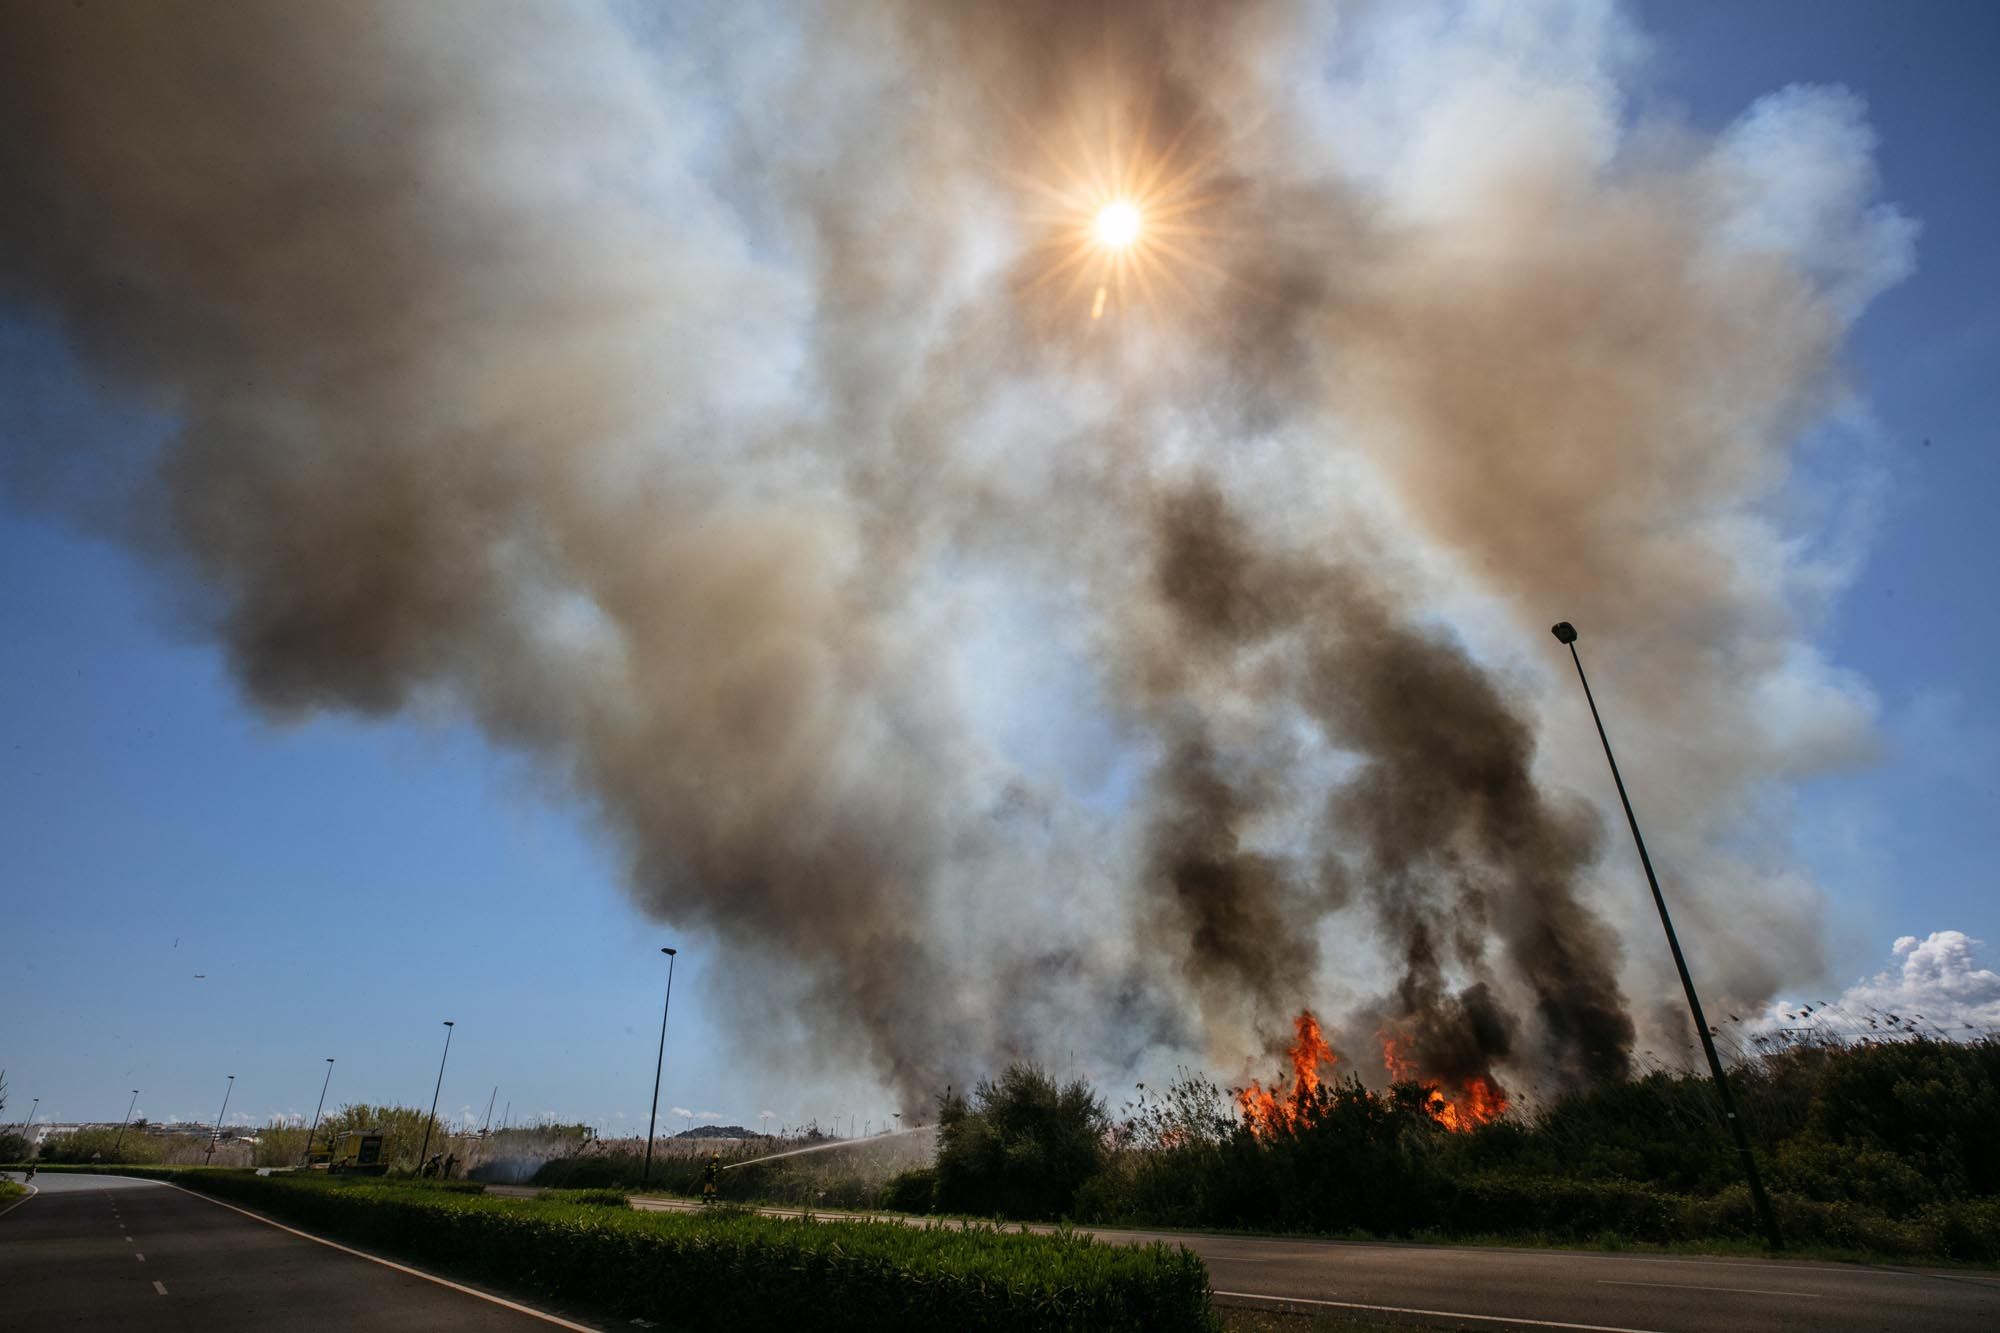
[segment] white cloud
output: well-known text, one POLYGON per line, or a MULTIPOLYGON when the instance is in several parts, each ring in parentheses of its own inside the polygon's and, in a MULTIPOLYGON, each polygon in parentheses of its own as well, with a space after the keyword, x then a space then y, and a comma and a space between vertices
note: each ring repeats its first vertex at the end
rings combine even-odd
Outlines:
POLYGON ((1941 930, 1923 939, 1906 935, 1894 941, 1891 966, 1849 987, 1834 1003, 1776 1001, 1755 1025, 1760 1029, 1801 1031, 1837 1038, 1872 1038, 1904 1033, 1967 1039, 2000 1029, 2000 973, 1978 965, 1977 956, 1984 943, 1956 930, 1941 930))
POLYGON ((670 1115, 686 1118, 693 1118, 694 1112, 686 1108, 675 1106, 670 1108, 670 1115))

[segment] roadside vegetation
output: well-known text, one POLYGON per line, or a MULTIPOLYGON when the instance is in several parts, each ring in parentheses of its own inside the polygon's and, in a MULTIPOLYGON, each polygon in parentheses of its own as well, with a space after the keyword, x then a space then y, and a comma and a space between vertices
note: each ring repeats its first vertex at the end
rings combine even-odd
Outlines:
MULTIPOLYGON (((719 1193, 725 1201, 1027 1221, 1608 1248, 1655 1245, 1751 1253, 1761 1250, 1756 1219, 1706 1077, 1666 1070, 1564 1096, 1459 1133, 1440 1123, 1426 1089, 1412 1082, 1372 1091, 1353 1079, 1329 1079, 1296 1100, 1297 1115, 1253 1131, 1229 1090, 1189 1072, 1112 1114, 1090 1086, 1017 1066, 962 1097, 941 1098, 938 1126, 924 1133, 805 1145, 822 1151, 772 1157, 787 1142, 759 1139, 719 1148, 719 1193)), ((2000 1037, 1962 1043, 1913 1038, 1852 1045, 1803 1045, 1749 1058, 1730 1074, 1790 1251, 1862 1259, 2000 1264, 2000 1037)), ((643 1142, 602 1142, 560 1127, 532 1140, 461 1149, 477 1176, 576 1190, 631 1190, 640 1184, 643 1142)), ((711 1152, 663 1140, 655 1154, 650 1188, 695 1196, 711 1152)), ((45 1145, 45 1160, 88 1160, 87 1142, 45 1145)))
MULTIPOLYGON (((316 1128, 277 1122, 261 1127, 225 1126, 211 1152, 208 1133, 164 1133, 141 1118, 124 1127, 92 1126, 45 1138, 38 1160, 45 1163, 113 1163, 172 1166, 291 1167, 302 1161, 310 1134, 313 1145, 324 1150, 348 1130, 383 1133, 383 1156, 394 1170, 415 1173, 424 1144, 428 1113, 420 1108, 355 1104, 328 1113, 316 1128)), ((585 1126, 560 1126, 510 1130, 485 1135, 455 1131, 441 1120, 429 1136, 429 1153, 455 1160, 460 1175, 490 1160, 535 1152, 549 1156, 589 1137, 585 1126)), ((24 1160, 30 1145, 23 1134, 0 1132, 0 1162, 24 1160)))
MULTIPOLYGON (((1581 1245, 1753 1241, 1759 1232, 1707 1078, 1665 1071, 1563 1097, 1535 1115, 1510 1115, 1463 1133, 1447 1130, 1429 1110, 1427 1090, 1411 1082, 1372 1092, 1353 1079, 1328 1081, 1299 1099, 1294 1121, 1253 1133, 1221 1087, 1190 1073, 1133 1104, 1116 1124, 1088 1088, 1017 1068, 978 1088, 967 1106, 946 1101, 936 1167, 892 1181, 881 1201, 907 1210, 1070 1218, 1080 1222, 1386 1237, 1493 1239, 1581 1245)), ((1731 1075, 1789 1245, 1896 1259, 2000 1260, 2000 1039, 1972 1043, 1902 1040, 1852 1046, 1802 1046, 1751 1061, 1731 1075)))
MULTIPOLYGON (((1297 1116, 1258 1133, 1247 1124, 1228 1090, 1189 1072, 1112 1114, 1090 1086, 1017 1066, 962 1097, 941 1098, 936 1133, 871 1140, 722 1171, 717 1184, 724 1200, 1013 1220, 1615 1248, 1652 1245, 1756 1253, 1762 1246, 1745 1184, 1706 1076, 1666 1070, 1561 1097, 1460 1133, 1440 1124, 1425 1088, 1412 1082, 1372 1091, 1353 1079, 1329 1079, 1297 1102, 1297 1116)), ((1749 1058, 1730 1074, 1790 1250, 1829 1257, 2000 1263, 2000 1067, 2000 1038, 1964 1043, 1913 1038, 1854 1045, 1802 1045, 1749 1058)), ((542 1163, 534 1182, 575 1187, 636 1187, 642 1145, 597 1143, 542 1163)), ((653 1160, 653 1188, 696 1195, 707 1154, 661 1150, 653 1160)), ((752 1162, 776 1143, 746 1143, 721 1152, 722 1166, 752 1162)))
POLYGON ((935 1329, 1213 1330, 1206 1269, 1198 1258, 1178 1248, 1112 1246, 1070 1233, 1028 1233, 981 1225, 790 1221, 731 1209, 694 1213, 635 1212, 616 1191, 587 1191, 527 1199, 484 1197, 479 1182, 370 1181, 316 1176, 152 1169, 145 1171, 311 1230, 526 1296, 624 1321, 643 1319, 683 1331, 781 1326, 806 1330, 935 1329))

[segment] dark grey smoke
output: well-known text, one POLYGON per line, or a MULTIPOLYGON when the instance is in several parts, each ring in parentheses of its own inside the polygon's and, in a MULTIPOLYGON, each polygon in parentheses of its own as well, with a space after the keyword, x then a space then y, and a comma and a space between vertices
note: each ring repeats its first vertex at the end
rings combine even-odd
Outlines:
MULTIPOLYGON (((1597 848, 1597 820, 1588 808, 1556 806, 1532 775, 1533 735, 1519 708, 1449 637, 1400 624, 1384 607, 1367 570, 1256 547, 1257 535, 1210 484, 1167 495, 1159 506, 1157 587, 1185 638, 1159 647, 1176 658, 1227 663, 1289 647, 1296 670, 1265 674, 1258 687, 1266 699, 1286 697, 1317 722, 1329 744, 1358 756, 1360 764, 1332 791, 1326 829, 1349 863, 1331 887, 1359 884, 1401 973, 1391 994, 1373 1007, 1374 1025, 1401 1036, 1422 1072, 1442 1077, 1484 1075, 1514 1053, 1516 1028, 1488 985, 1498 960, 1531 1002, 1538 1036, 1537 1065, 1578 1083, 1624 1075, 1635 1031, 1617 980, 1618 943, 1580 891, 1597 848), (1475 981, 1455 996, 1444 985, 1448 968, 1475 981)), ((1239 847, 1239 828, 1270 803, 1273 774, 1260 767, 1232 783, 1212 751, 1181 744, 1162 761, 1171 815, 1154 833, 1164 920, 1184 922, 1186 965, 1196 976, 1251 997, 1263 1013, 1308 990, 1318 961, 1312 928, 1325 909, 1306 892, 1285 893, 1285 868, 1239 847)))
MULTIPOLYGON (((649 911, 721 941, 743 1032, 795 1060, 865 1065, 912 1101, 1010 1054, 1129 1070, 1167 1055, 1238 1061, 1309 1002, 1407 1032, 1434 1073, 1524 1065, 1580 1080, 1622 1072, 1634 1032, 1623 993, 1662 994, 1655 968, 1621 971, 1623 910, 1594 886, 1598 821, 1564 789, 1598 779, 1547 738, 1574 704, 1533 644, 1558 611, 1600 637, 1644 784, 1677 795, 1659 841, 1686 871, 1695 931, 1719 884, 1763 904, 1759 939, 1714 947, 1724 994, 1751 1004, 1815 956, 1810 905, 1737 820, 1777 783, 1852 751, 1867 705, 1804 638, 1813 580, 1766 511, 1793 433, 1831 400, 1830 358, 1848 319, 1906 263, 1908 226, 1872 204, 1868 133, 1850 99, 1793 91, 1721 139, 1634 158, 1619 138, 1617 16, 1552 2, 1501 23, 1477 9, 1176 2, 677 6, 663 16, 575 3, 11 4, 0 19, 0 302, 59 331, 103 383, 173 422, 165 448, 131 463, 134 547, 182 575, 250 702, 275 718, 445 703, 579 793, 626 852, 632 893, 649 911), (1153 261, 1100 312, 1065 270, 1088 219, 1058 186, 1097 173, 1153 190, 1153 261), (1788 727, 1750 727, 1752 693, 1803 699, 1788 727)), ((24 496, 82 468, 82 445, 24 430, 6 440, 6 475, 24 496)))

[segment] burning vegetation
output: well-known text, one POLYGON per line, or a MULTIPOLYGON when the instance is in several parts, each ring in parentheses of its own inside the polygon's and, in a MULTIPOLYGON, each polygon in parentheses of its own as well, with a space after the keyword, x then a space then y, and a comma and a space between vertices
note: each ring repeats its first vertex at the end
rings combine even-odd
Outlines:
POLYGON ((1296 1036, 1286 1053, 1292 1069, 1289 1082, 1282 1073, 1268 1090, 1255 1079, 1236 1093, 1237 1105, 1247 1126, 1262 1137, 1295 1128, 1316 1099, 1323 1072, 1330 1073, 1338 1061, 1338 1055, 1323 1036, 1318 1019, 1310 1010, 1302 1010, 1294 1021, 1296 1036))
MULTIPOLYGON (((1255 1078, 1234 1093, 1236 1107, 1246 1127, 1261 1139, 1300 1128, 1318 1104, 1320 1087, 1329 1080, 1341 1057, 1326 1039, 1317 1016, 1307 1008, 1294 1019, 1295 1038, 1285 1051, 1290 1073, 1281 1072, 1268 1088, 1255 1078)), ((1409 1056, 1409 1038, 1386 1032, 1380 1036, 1383 1064, 1392 1084, 1416 1084, 1421 1089, 1423 1109, 1444 1129, 1462 1133, 1493 1122, 1506 1112, 1511 1102, 1503 1086, 1488 1073, 1473 1073, 1452 1080, 1427 1073, 1409 1056)))
POLYGON ((1425 1109, 1444 1127, 1455 1132, 1465 1132, 1498 1119, 1508 1108, 1510 1101, 1503 1087, 1489 1074, 1474 1073, 1450 1082, 1425 1074, 1407 1055, 1408 1041, 1393 1034, 1384 1034, 1380 1037, 1383 1063, 1393 1083, 1417 1083, 1425 1092, 1425 1109), (1446 1096, 1446 1086, 1455 1086, 1455 1095, 1446 1096))

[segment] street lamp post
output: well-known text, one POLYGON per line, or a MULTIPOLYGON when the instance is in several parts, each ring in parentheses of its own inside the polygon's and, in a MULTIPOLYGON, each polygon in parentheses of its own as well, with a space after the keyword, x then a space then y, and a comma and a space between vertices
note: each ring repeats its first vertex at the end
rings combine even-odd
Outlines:
POLYGON ((114 1141, 114 1159, 122 1149, 122 1135, 136 1105, 136 1100, 140 1090, 134 1089, 132 1093, 132 1099, 125 1118, 121 1123, 120 1130, 114 1141))
POLYGON ((39 1103, 39 1096, 32 1101, 30 1115, 27 1122, 27 1127, 32 1129, 39 1103))
POLYGON ((420 1176, 427 1158, 429 1139, 434 1128, 437 1103, 441 1090, 441 1081, 448 1055, 454 1022, 446 1019, 442 1024, 448 1029, 434 1092, 433 1103, 427 1123, 426 1132, 418 1159, 418 1169, 420 1176))
POLYGON ((661 1032, 656 1060, 656 1077, 649 1117, 648 1138, 642 1173, 642 1186, 650 1181, 650 1167, 657 1121, 657 1108, 664 1058, 664 1043, 671 997, 671 988, 677 949, 663 946, 660 951, 669 958, 669 973, 663 1005, 661 1032))
POLYGON ((233 1090, 234 1074, 226 1076, 228 1080, 225 1091, 225 1096, 214 1126, 204 1159, 205 1165, 209 1162, 219 1139, 221 1121, 226 1113, 226 1106, 233 1090))
POLYGON ((1752 1200, 1771 1250, 1783 1247, 1778 1225, 1760 1178, 1745 1127, 1739 1114, 1649 856, 1576 647, 1579 632, 1567 621, 1552 626, 1552 634, 1570 650, 1642 864, 1728 1126, 1740 1158, 1752 1200))
POLYGON ((309 1165, 312 1145, 323 1107, 326 1093, 335 1059, 328 1056, 325 1061, 328 1067, 324 1078, 322 1091, 304 1152, 305 1164, 309 1165))

